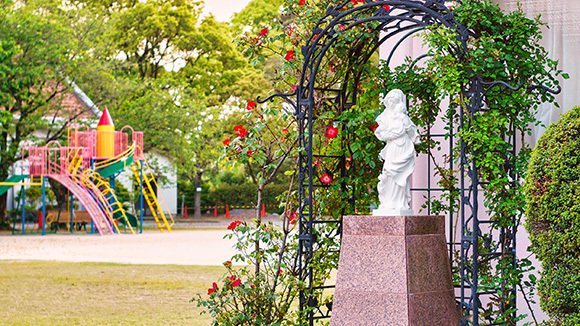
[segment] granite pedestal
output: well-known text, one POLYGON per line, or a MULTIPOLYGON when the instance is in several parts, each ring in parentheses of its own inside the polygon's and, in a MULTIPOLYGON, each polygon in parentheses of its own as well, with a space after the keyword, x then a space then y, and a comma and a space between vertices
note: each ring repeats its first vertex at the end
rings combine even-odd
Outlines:
POLYGON ((330 326, 458 326, 460 318, 456 307, 445 235, 445 221, 443 216, 346 216, 343 220, 343 234, 331 321, 330 326))

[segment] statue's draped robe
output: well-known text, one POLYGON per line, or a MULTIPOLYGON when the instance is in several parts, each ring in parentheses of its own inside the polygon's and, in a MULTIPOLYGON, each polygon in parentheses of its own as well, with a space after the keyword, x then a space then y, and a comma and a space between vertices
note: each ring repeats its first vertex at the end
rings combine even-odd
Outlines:
POLYGON ((415 153, 414 144, 418 142, 419 136, 417 129, 406 114, 389 112, 386 109, 376 120, 378 124, 375 134, 379 140, 388 142, 380 153, 380 157, 384 162, 383 170, 379 178, 378 189, 381 209, 394 210, 408 210, 411 197, 409 179, 415 167, 415 153))

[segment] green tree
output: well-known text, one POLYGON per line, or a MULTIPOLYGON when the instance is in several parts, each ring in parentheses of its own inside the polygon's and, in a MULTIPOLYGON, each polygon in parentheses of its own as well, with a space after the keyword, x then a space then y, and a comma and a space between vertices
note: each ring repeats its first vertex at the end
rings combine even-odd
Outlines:
MULTIPOLYGON (((265 81, 260 72, 248 63, 234 45, 228 24, 218 22, 211 16, 201 20, 199 15, 201 3, 188 1, 153 1, 145 3, 125 2, 113 7, 107 2, 93 2, 90 11, 85 11, 90 24, 100 24, 92 18, 103 15, 109 18, 93 44, 94 54, 89 60, 93 62, 78 77, 78 82, 100 106, 107 105, 119 125, 130 125, 136 130, 145 130, 145 151, 154 151, 171 159, 177 167, 178 175, 200 185, 204 174, 214 163, 220 154, 214 150, 219 147, 222 124, 215 123, 221 115, 217 110, 229 101, 248 96, 265 85, 265 81), (214 121, 207 120, 209 116, 216 117, 214 121)), ((86 10, 81 5, 75 10, 86 10)), ((195 215, 199 216, 199 204, 195 215)))
POLYGON ((251 0, 239 13, 235 13, 231 21, 232 26, 235 32, 242 33, 247 25, 252 28, 252 33, 259 33, 262 28, 270 28, 277 25, 278 20, 283 20, 283 16, 280 15, 280 8, 285 4, 284 0, 274 0, 270 1, 256 0, 251 0))
POLYGON ((112 25, 108 33, 115 47, 117 54, 126 56, 126 60, 132 63, 129 67, 128 73, 136 72, 143 81, 146 77, 157 78, 162 71, 163 66, 179 59, 186 59, 196 54, 195 30, 201 8, 199 3, 181 0, 166 1, 162 0, 155 0, 144 2, 135 2, 133 6, 112 15, 112 25))
MULTIPOLYGON (((201 218, 201 192, 196 190, 202 185, 204 174, 216 166, 216 162, 221 153, 219 143, 223 132, 219 125, 224 122, 219 116, 218 110, 214 109, 207 109, 196 113, 191 117, 192 123, 189 129, 184 131, 185 135, 181 145, 177 146, 177 150, 183 152, 179 155, 175 155, 175 162, 179 175, 192 183, 195 191, 195 203, 194 218, 201 218)), ((209 190, 205 189, 206 193, 209 190)))
MULTIPOLYGON (((61 22, 55 13, 59 10, 55 4, 48 1, 31 1, 17 6, 12 1, 3 1, 0 6, 0 81, 0 180, 5 180, 11 172, 11 166, 20 159, 22 146, 28 141, 39 144, 58 139, 66 129, 66 123, 56 117, 73 118, 59 104, 63 94, 68 91, 67 76, 73 72, 76 45, 70 34, 70 26, 61 22), (42 129, 47 132, 45 139, 40 139, 33 133, 42 129)), ((0 224, 6 223, 5 209, 6 205, 6 194, 0 197, 0 224)))

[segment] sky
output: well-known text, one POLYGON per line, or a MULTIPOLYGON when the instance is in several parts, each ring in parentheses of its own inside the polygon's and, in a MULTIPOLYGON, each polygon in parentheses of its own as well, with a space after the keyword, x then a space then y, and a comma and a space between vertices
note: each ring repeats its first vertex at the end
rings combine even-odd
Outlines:
POLYGON ((216 20, 223 22, 229 21, 233 13, 241 11, 251 0, 205 0, 204 14, 211 13, 215 16, 216 20))

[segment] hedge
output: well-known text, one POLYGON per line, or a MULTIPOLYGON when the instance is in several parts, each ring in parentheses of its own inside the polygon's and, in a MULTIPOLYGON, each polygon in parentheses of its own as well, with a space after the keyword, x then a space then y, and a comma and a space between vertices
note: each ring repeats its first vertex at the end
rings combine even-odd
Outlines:
POLYGON ((551 125, 542 136, 532 154, 525 185, 527 201, 525 226, 530 234, 531 249, 542 263, 541 279, 537 282, 541 308, 551 317, 544 325, 580 326, 580 107, 575 107, 564 115, 558 122, 551 125))

